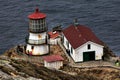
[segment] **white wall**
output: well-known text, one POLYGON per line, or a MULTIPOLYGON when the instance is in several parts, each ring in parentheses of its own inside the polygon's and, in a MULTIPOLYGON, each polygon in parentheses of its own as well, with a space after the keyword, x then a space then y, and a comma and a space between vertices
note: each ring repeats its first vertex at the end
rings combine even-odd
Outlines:
POLYGON ((60 42, 61 38, 58 38, 54 39, 50 39, 50 44, 55 45, 57 45, 58 42, 60 42))
POLYGON ((73 58, 73 61, 76 57, 75 54, 75 50, 74 49, 69 42, 69 49, 67 45, 66 46, 66 42, 68 42, 68 41, 64 35, 64 40, 63 44, 65 48, 70 50, 70 54, 73 58), (71 53, 71 46, 73 50, 73 53, 71 53))
POLYGON ((31 47, 32 45, 27 44, 26 53, 29 49, 30 52, 31 50, 34 56, 35 55, 41 55, 49 53, 49 49, 48 45, 43 45, 35 46, 34 44, 34 49, 32 50, 31 47))
POLYGON ((45 39, 47 34, 46 33, 46 32, 42 33, 29 33, 29 39, 35 40, 44 39, 45 39), (40 39, 38 36, 39 34, 41 37, 40 39))
POLYGON ((75 50, 76 54, 75 52, 75 56, 76 56, 74 60, 76 61, 74 62, 79 62, 83 61, 83 52, 95 51, 95 60, 99 60, 102 59, 103 53, 103 46, 97 44, 90 41, 88 41, 88 42, 81 46, 76 49, 75 50), (91 49, 88 49, 87 47, 89 43, 91 45, 91 49))
POLYGON ((49 62, 51 63, 44 61, 44 66, 48 68, 50 68, 61 69, 59 68, 63 66, 63 61, 61 61, 49 62))
POLYGON ((65 36, 63 36, 64 38, 63 37, 64 41, 63 44, 66 49, 68 49, 67 45, 66 44, 66 40, 68 43, 68 41, 65 36))

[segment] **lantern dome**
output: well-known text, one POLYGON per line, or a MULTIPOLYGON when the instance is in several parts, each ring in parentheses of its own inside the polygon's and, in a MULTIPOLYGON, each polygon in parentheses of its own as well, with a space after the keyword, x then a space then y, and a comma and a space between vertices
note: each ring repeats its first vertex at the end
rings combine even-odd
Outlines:
POLYGON ((41 19, 46 17, 46 14, 40 12, 38 8, 36 8, 35 12, 29 15, 28 16, 29 19, 41 19))

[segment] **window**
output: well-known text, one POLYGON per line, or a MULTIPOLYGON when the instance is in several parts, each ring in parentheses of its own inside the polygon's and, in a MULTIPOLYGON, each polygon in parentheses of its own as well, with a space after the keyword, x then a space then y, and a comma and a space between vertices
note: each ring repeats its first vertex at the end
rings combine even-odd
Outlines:
POLYGON ((63 37, 63 44, 64 42, 64 35, 63 37))
POLYGON ((34 48, 34 46, 31 46, 32 51, 34 48))
POLYGON ((44 19, 42 19, 41 22, 44 23, 44 19))
POLYGON ((71 54, 73 54, 73 50, 71 46, 71 54))
POLYGON ((69 41, 68 43, 68 49, 69 47, 69 41))
POLYGON ((66 42, 67 48, 69 48, 69 44, 67 40, 66 42))
POLYGON ((41 22, 41 20, 39 20, 39 25, 41 22))
POLYGON ((88 45, 88 49, 91 49, 91 45, 89 43, 88 45))
POLYGON ((69 42, 67 40, 67 46, 69 49, 69 42))
POLYGON ((67 46, 67 42, 66 40, 66 44, 67 46))

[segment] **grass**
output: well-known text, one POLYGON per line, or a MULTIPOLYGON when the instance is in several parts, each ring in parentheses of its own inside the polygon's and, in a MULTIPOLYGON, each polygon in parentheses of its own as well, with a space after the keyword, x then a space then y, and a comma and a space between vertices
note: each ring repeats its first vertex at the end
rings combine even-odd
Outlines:
MULTIPOLYGON (((66 74, 56 70, 53 70, 45 68, 46 67, 36 65, 22 60, 13 60, 10 64, 17 69, 16 70, 16 71, 24 73, 28 75, 36 78, 40 78, 44 80, 52 80, 50 79, 55 80, 98 80, 98 78, 93 75, 85 73, 84 74, 72 75, 66 74)), ((99 73, 99 72, 100 71, 96 72, 99 73)), ((92 71, 95 72, 97 71, 92 71)))

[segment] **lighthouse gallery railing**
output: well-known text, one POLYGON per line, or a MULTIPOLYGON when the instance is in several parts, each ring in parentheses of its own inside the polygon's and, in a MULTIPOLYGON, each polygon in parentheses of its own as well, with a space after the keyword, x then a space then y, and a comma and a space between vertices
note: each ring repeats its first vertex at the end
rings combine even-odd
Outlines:
POLYGON ((46 43, 46 39, 42 39, 38 40, 27 39, 27 41, 26 39, 27 43, 32 44, 42 44, 46 43))

